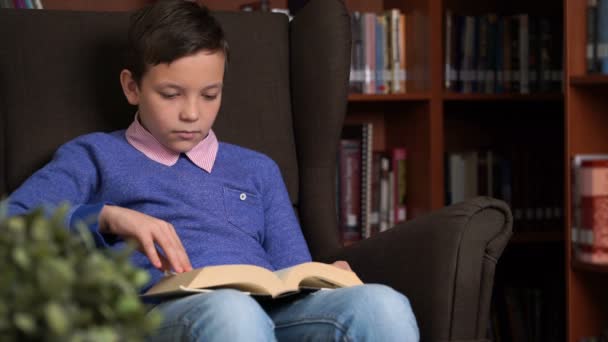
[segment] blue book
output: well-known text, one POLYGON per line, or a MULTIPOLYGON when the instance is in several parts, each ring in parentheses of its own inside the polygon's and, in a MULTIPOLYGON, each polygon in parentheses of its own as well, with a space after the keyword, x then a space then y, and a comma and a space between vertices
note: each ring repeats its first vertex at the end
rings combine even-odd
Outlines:
POLYGON ((384 55, 385 51, 385 33, 386 23, 381 23, 386 19, 381 15, 376 16, 376 44, 375 48, 376 62, 376 94, 381 94, 386 93, 387 88, 387 84, 384 72, 386 68, 385 63, 384 55))
POLYGON ((601 73, 608 74, 608 0, 599 0, 598 3, 597 19, 598 21, 598 34, 597 38, 598 42, 598 46, 597 55, 599 64, 601 68, 601 73))

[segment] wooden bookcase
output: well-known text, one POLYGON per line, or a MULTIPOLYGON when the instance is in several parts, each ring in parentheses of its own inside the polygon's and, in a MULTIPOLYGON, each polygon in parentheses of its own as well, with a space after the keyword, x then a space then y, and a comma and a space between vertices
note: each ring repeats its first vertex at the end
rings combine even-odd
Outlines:
MULTIPOLYGON (((407 27, 406 41, 410 68, 415 67, 417 74, 406 94, 374 95, 350 94, 347 122, 374 122, 374 149, 383 150, 402 145, 408 148, 408 218, 445 206, 444 155, 449 151, 490 149, 508 154, 514 152, 527 154, 529 160, 536 163, 535 172, 527 173, 524 166, 518 166, 522 171, 512 177, 524 178, 526 187, 535 187, 539 182, 544 185, 536 191, 556 198, 563 215, 559 219, 520 226, 515 222, 515 235, 498 264, 495 280, 495 300, 493 305, 499 311, 507 310, 504 298, 505 288, 516 288, 537 293, 532 305, 540 305, 542 310, 536 324, 542 326, 536 336, 548 340, 566 340, 565 233, 565 207, 564 180, 567 176, 563 166, 565 147, 564 95, 560 90, 527 94, 464 94, 447 91, 444 87, 444 65, 445 15, 446 11, 461 15, 478 15, 490 13, 506 16, 522 13, 550 18, 555 38, 562 46, 564 4, 548 0, 532 1, 470 0, 346 1, 349 10, 379 12, 397 7, 407 14, 418 13, 424 18, 407 27)), ((500 329, 501 341, 517 341, 509 321, 503 314, 494 319, 494 330, 500 329)), ((608 146, 608 134, 604 143, 608 146)))
MULTIPOLYGON (((586 75, 586 11, 587 1, 575 0, 565 0, 566 75, 565 94, 566 99, 565 132, 566 137, 565 170, 566 175, 564 183, 566 202, 567 222, 571 222, 572 213, 571 206, 571 157, 577 154, 590 153, 608 153, 608 116, 605 111, 608 106, 608 75, 586 75)), ((581 264, 572 257, 571 240, 571 226, 566 224, 566 261, 565 266, 567 290, 568 341, 579 341, 582 337, 597 336, 608 327, 608 268, 581 264)))

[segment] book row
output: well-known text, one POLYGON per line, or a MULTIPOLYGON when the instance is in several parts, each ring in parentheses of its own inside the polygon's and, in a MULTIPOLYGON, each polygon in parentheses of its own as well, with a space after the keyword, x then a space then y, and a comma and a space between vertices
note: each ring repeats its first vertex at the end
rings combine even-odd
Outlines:
POLYGON ((41 0, 0 0, 0 8, 7 8, 28 9, 43 9, 43 6, 41 0))
POLYGON ((562 327, 564 323, 562 317, 560 304, 561 293, 549 284, 544 283, 533 286, 526 286, 508 285, 503 288, 499 288, 494 295, 493 307, 491 308, 489 336, 490 340, 495 342, 508 341, 563 341, 563 332, 557 327, 562 327))
POLYGON ((587 73, 597 73, 608 74, 608 0, 588 0, 587 5, 587 25, 586 29, 587 37, 587 46, 586 50, 587 64, 587 73))
POLYGON ((337 184, 336 194, 337 212, 342 244, 347 245, 386 230, 395 225, 406 220, 407 216, 406 198, 407 194, 406 180, 407 164, 407 151, 405 147, 395 147, 385 152, 374 151, 372 144, 373 126, 370 122, 363 124, 349 124, 344 126, 338 151, 337 184))
POLYGON ((550 157, 543 158, 541 153, 530 153, 527 148, 515 148, 506 152, 497 151, 489 149, 451 152, 446 153, 445 162, 445 191, 446 204, 453 204, 477 196, 488 196, 501 199, 508 203, 512 209, 514 217, 514 231, 521 232, 557 231, 561 229, 563 218, 561 188, 554 185, 560 183, 560 173, 556 170, 546 171, 551 165, 550 157))
POLYGON ((445 88, 451 91, 463 93, 509 93, 560 92, 562 87, 562 53, 561 34, 557 31, 557 27, 549 18, 522 14, 506 16, 500 16, 494 13, 477 16, 456 15, 447 10, 445 20, 445 88))
POLYGON ((350 78, 350 93, 376 94, 401 93, 406 91, 406 37, 405 33, 406 21, 406 15, 397 9, 392 9, 383 13, 355 12, 351 13, 351 24, 352 44, 350 78))

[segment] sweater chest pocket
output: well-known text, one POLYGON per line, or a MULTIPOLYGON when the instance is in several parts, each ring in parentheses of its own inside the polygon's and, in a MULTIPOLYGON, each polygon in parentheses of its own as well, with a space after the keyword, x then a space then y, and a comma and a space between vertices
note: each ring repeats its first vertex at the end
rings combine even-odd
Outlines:
POLYGON ((242 231, 250 235, 259 240, 263 231, 264 223, 264 213, 261 198, 248 192, 231 188, 225 187, 223 192, 226 215, 228 222, 242 231))

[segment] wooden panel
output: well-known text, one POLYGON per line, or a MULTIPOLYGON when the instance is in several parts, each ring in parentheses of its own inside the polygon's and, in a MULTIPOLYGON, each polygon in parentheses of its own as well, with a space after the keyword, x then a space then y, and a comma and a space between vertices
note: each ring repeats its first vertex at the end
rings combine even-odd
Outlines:
POLYGON ((608 108, 608 98, 604 89, 593 88, 589 89, 585 88, 581 89, 576 88, 571 90, 568 100, 569 119, 568 124, 568 134, 571 156, 575 154, 588 153, 608 153, 608 134, 606 133, 608 128, 608 116, 605 109, 608 108))
POLYGON ((599 335, 602 330, 606 328, 606 323, 608 320, 608 306, 604 305, 608 302, 608 275, 604 273, 596 273, 581 271, 571 271, 568 276, 569 294, 568 309, 569 313, 568 317, 569 331, 568 341, 577 342, 583 337, 599 335))
POLYGON ((586 9, 587 1, 573 0, 566 0, 566 10, 565 14, 567 19, 565 24, 566 40, 567 74, 568 76, 577 75, 583 75, 586 71, 586 9))
POLYGON ((608 75, 602 74, 584 74, 586 75, 574 76, 570 76, 569 81, 570 85, 579 87, 583 87, 587 86, 592 87, 597 87, 601 86, 605 87, 608 86, 608 75))
POLYGON ((374 113, 350 112, 346 118, 345 123, 350 124, 371 122, 373 125, 373 151, 386 151, 385 137, 385 133, 384 116, 382 113, 374 113))
POLYGON ((140 8, 146 4, 152 2, 152 0, 106 0, 102 1, 94 0, 42 0, 43 7, 46 9, 59 10, 70 10, 93 11, 131 11, 140 8))

